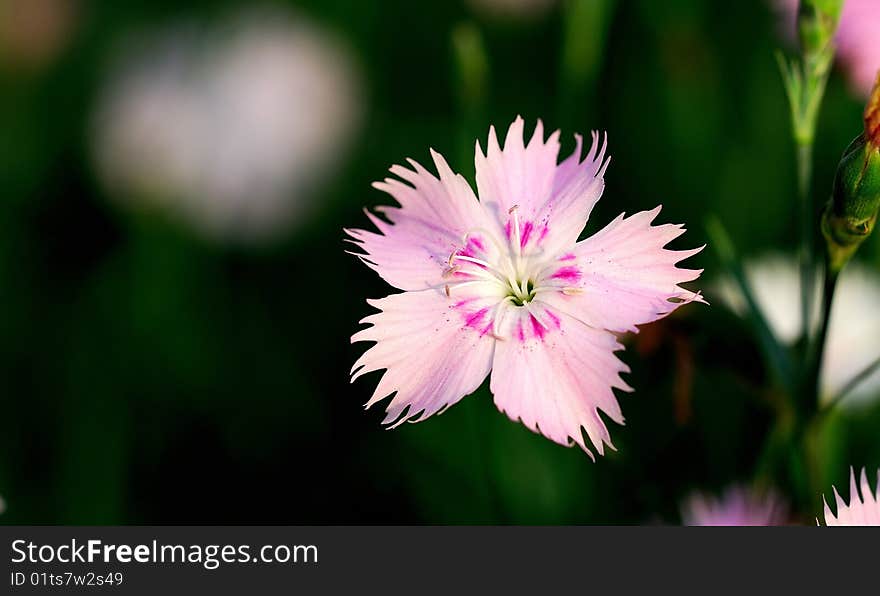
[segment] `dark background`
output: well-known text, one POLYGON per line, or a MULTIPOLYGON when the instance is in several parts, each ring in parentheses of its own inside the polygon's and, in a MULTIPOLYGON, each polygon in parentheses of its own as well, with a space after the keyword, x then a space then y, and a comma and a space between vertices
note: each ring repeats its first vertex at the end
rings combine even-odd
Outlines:
MULTIPOLYGON (((367 226, 361 208, 390 201, 369 184, 407 156, 427 163, 429 146, 446 155, 452 167, 472 177, 472 141, 485 138, 490 122, 504 129, 517 114, 562 130, 570 151, 572 132, 609 131, 612 160, 605 193, 587 228, 594 231, 618 214, 665 205, 660 219, 689 225, 679 248, 704 244, 703 220, 718 213, 744 255, 794 249, 797 228, 792 147, 786 102, 773 52, 785 44, 771 7, 763 2, 618 0, 613 6, 594 76, 568 81, 560 62, 564 26, 559 5, 538 17, 516 20, 491 18, 458 1, 310 1, 290 4, 351 44, 366 83, 365 116, 352 152, 316 196, 314 213, 274 242, 254 246, 208 241, 181 224, 124 208, 99 184, 90 157, 88 122, 114 47, 128 33, 183 18, 213 21, 246 4, 237 2, 134 0, 80 3, 75 29, 62 50, 39 68, 0 60, 0 491, 8 506, 2 523, 138 524, 143 523, 614 523, 677 522, 679 501, 692 489, 716 490, 749 477, 771 417, 761 398, 766 374, 748 329, 720 305, 691 307, 627 340, 633 394, 620 397, 628 425, 610 429, 617 450, 593 464, 581 451, 558 446, 497 413, 486 386, 439 418, 391 431, 381 430, 382 411, 362 409, 379 376, 374 374, 350 386, 347 372, 364 347, 348 340, 369 308, 363 300, 392 291, 379 277, 344 252, 342 228, 367 226), (466 22, 482 34, 490 66, 485 104, 465 115, 453 66, 451 31, 466 22)), ((856 416, 836 413, 825 439, 825 484, 845 482, 849 465, 880 465, 880 406, 856 416)), ((861 102, 835 72, 824 107, 817 142, 816 195, 827 193, 838 157, 860 127, 861 102)), ((705 270, 703 287, 720 273, 710 248, 691 261, 705 270)), ((859 256, 876 268, 880 250, 874 240, 859 256)))

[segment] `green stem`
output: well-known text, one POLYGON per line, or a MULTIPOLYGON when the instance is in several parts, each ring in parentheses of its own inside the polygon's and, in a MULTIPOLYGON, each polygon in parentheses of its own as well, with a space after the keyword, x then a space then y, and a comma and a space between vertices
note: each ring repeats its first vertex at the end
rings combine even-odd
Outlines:
POLYGON ((827 263, 824 269, 824 278, 822 298, 822 309, 819 329, 808 355, 808 374, 805 388, 808 401, 804 404, 810 414, 813 414, 818 407, 820 373, 827 335, 832 305, 839 275, 839 271, 832 269, 827 263))
POLYGON ((813 202, 810 190, 812 171, 812 160, 813 144, 811 140, 797 144, 797 162, 798 194, 801 207, 800 212, 800 252, 801 312, 802 331, 804 339, 810 337, 815 281, 814 255, 815 251, 815 234, 814 230, 815 222, 813 202))
POLYGON ((796 401, 796 427, 792 449, 792 477, 798 489, 797 493, 804 508, 813 508, 816 504, 815 500, 821 489, 819 462, 819 451, 816 440, 821 418, 819 410, 820 376, 831 311, 839 274, 839 270, 833 269, 826 261, 823 281, 821 315, 816 336, 808 346, 805 367, 806 372, 802 377, 802 383, 796 401))
POLYGON ((771 435, 768 439, 768 449, 776 449, 775 445, 778 441, 788 447, 787 467, 795 494, 805 509, 813 507, 819 485, 819 454, 816 440, 820 423, 818 416, 819 378, 831 307, 836 286, 838 270, 833 269, 825 262, 821 318, 816 336, 812 335, 812 321, 816 284, 816 252, 815 245, 817 217, 811 190, 815 131, 835 50, 830 40, 834 31, 823 31, 828 37, 820 44, 802 44, 803 51, 799 60, 789 62, 781 54, 777 54, 789 102, 793 137, 796 148, 797 186, 800 217, 799 250, 801 293, 801 317, 804 348, 796 382, 776 422, 782 436, 771 435))

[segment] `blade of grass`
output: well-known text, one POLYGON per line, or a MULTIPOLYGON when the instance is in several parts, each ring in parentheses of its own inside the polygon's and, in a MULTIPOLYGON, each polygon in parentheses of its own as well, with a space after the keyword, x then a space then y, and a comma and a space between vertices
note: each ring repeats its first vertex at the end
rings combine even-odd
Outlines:
POLYGON ((755 298, 729 235, 718 217, 711 216, 707 220, 705 226, 710 242, 714 249, 723 268, 735 281, 748 307, 748 318, 755 331, 762 352, 776 381, 790 394, 794 388, 794 381, 792 365, 788 352, 780 343, 772 331, 755 298))

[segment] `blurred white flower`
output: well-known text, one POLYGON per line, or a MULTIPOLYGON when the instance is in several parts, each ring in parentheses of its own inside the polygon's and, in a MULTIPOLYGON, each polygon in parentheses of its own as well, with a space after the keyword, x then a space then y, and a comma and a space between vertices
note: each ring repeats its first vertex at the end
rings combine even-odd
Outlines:
MULTIPOLYGON (((880 356, 880 276, 875 271, 857 263, 850 263, 844 270, 838 283, 831 314, 826 347, 821 370, 821 392, 823 399, 833 399, 859 373, 864 370, 880 356)), ((756 299, 770 326, 779 340, 787 344, 795 343, 802 335, 799 268, 796 258, 773 254, 744 264, 745 273, 756 299)), ((880 395, 880 371, 876 371, 852 390, 841 403, 852 405, 880 395)), ((732 279, 722 279, 715 287, 719 296, 735 313, 745 316, 747 309, 745 301, 732 279)), ((817 307, 812 320, 818 319, 818 286, 814 302, 817 307)))
POLYGON ((758 492, 742 486, 732 486, 719 498, 699 493, 692 494, 682 505, 682 521, 685 526, 774 526, 786 524, 788 517, 786 505, 774 491, 758 492))
POLYGON ((242 15, 225 27, 202 29, 190 27, 171 28, 142 41, 125 55, 99 101, 94 123, 93 147, 99 176, 113 195, 144 200, 149 205, 166 207, 212 237, 233 240, 257 240, 276 235, 304 214, 317 187, 340 165, 361 117, 360 77, 345 47, 303 18, 272 13, 242 15))
POLYGON ((557 0, 467 0, 469 5, 477 12, 490 17, 512 19, 525 19, 534 18, 542 15, 549 11, 557 2, 557 0))
POLYGON ((862 468, 861 473, 860 483, 857 487, 855 472, 851 468, 850 481, 850 501, 848 505, 843 501, 835 486, 833 490, 836 504, 836 517, 833 513, 825 500, 824 507, 824 521, 827 526, 880 526, 880 469, 877 473, 876 493, 872 493, 865 468, 862 468))

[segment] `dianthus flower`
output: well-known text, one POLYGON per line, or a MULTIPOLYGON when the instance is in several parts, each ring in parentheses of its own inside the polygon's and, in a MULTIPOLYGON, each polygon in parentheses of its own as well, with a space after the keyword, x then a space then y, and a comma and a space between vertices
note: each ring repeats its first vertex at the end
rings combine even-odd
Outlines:
POLYGON ((623 348, 614 333, 638 331, 636 326, 656 320, 700 296, 677 285, 697 278, 702 271, 676 268, 675 263, 701 250, 672 251, 663 247, 684 232, 682 225, 651 225, 661 207, 625 218, 622 214, 593 236, 577 242, 591 211, 603 193, 607 143, 594 132, 591 150, 582 158, 582 138, 576 135, 576 151, 558 164, 559 131, 545 140, 540 120, 528 144, 524 143, 523 119, 517 118, 509 129, 502 149, 492 127, 485 155, 477 142, 475 159, 478 199, 464 178, 454 173, 440 154, 431 152, 439 178, 411 159, 411 169, 394 165, 390 171, 401 179, 387 178, 373 186, 391 195, 401 206, 376 209, 385 219, 366 212, 379 233, 356 229, 346 231, 363 251, 357 256, 390 284, 404 292, 368 302, 380 311, 361 320, 369 326, 353 335, 352 342, 376 341, 352 367, 352 381, 368 372, 386 369, 367 407, 395 394, 387 406, 386 425, 420 421, 449 407, 478 388, 491 371, 490 387, 496 406, 514 420, 562 445, 577 444, 593 457, 581 429, 599 454, 612 442, 599 410, 620 425, 624 420, 613 389, 632 391, 619 375, 629 370, 614 354, 623 348))

